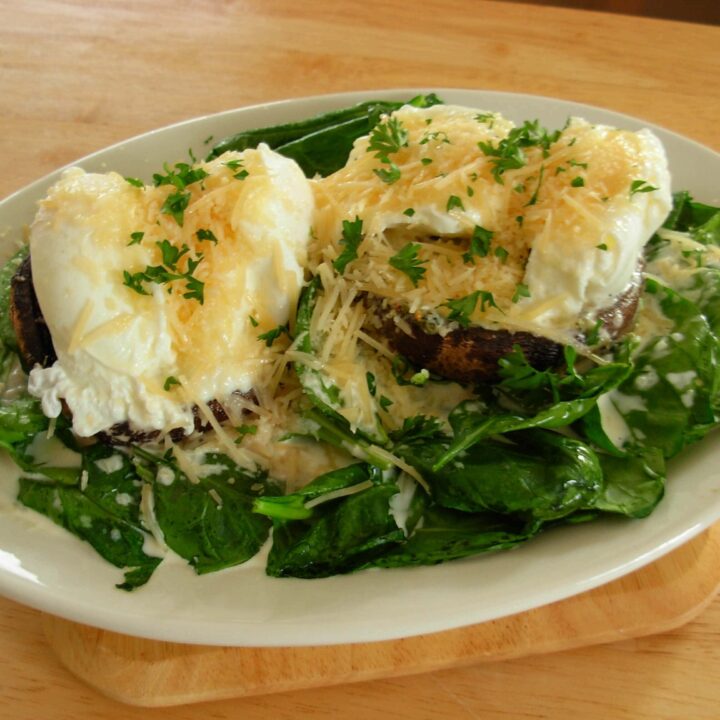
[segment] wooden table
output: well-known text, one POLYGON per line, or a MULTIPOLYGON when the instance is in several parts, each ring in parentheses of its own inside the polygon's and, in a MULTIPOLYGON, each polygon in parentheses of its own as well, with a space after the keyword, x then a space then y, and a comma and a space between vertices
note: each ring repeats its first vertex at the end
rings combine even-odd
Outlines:
MULTIPOLYGON (((217 0, 31 1, 0 0, 0 122, 0 198, 62 164, 124 138, 186 118, 268 100, 346 90, 394 87, 467 87, 541 94, 590 103, 641 116, 720 150, 720 28, 579 11, 468 0, 423 3, 388 0, 353 2, 309 0, 217 0)), ((720 602, 718 598, 701 616, 680 630, 654 637, 562 653, 406 678, 163 710, 130 709, 95 694, 61 668, 44 643, 37 612, 0 599, 0 718, 26 719, 91 717, 96 719, 179 718, 421 718, 720 718, 720 602)))

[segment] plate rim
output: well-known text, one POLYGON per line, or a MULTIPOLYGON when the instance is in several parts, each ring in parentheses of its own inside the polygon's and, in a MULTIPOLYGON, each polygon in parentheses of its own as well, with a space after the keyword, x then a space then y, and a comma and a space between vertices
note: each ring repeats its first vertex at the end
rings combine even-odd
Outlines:
MULTIPOLYGON (((339 107, 366 99, 408 98, 421 93, 435 92, 439 95, 460 93, 469 96, 483 96, 499 100, 522 100, 565 107, 578 114, 584 111, 611 115, 619 121, 650 128, 714 156, 715 161, 720 162, 720 153, 701 143, 655 123, 608 108, 542 95, 470 88, 390 88, 379 90, 359 90, 274 100, 189 118, 133 136, 74 160, 20 188, 0 201, 0 212, 27 195, 36 195, 66 169, 99 159, 128 145, 161 134, 228 118, 256 113, 272 113, 280 108, 289 109, 328 104, 339 107)), ((249 641, 228 638, 223 631, 210 633, 199 624, 200 633, 184 628, 174 628, 172 623, 156 628, 147 629, 147 621, 131 614, 83 605, 63 597, 59 599, 50 590, 38 592, 38 588, 48 588, 14 574, 0 565, 0 593, 25 605, 72 620, 116 632, 152 639, 195 644, 245 646, 287 646, 308 644, 301 634, 275 639, 262 637, 262 630, 245 634, 249 641)), ((509 601, 504 610, 478 620, 463 619, 449 623, 446 618, 430 619, 421 627, 410 631, 400 623, 396 633, 358 631, 353 638, 340 640, 322 633, 313 636, 313 645, 342 644, 349 642, 389 640, 415 635, 452 629, 524 611, 579 594, 630 573, 656 560, 693 538, 720 518, 720 500, 715 511, 696 523, 673 535, 652 552, 635 557, 600 574, 577 581, 572 592, 559 592, 551 587, 537 594, 534 602, 509 601)), ((314 109, 305 116, 323 111, 314 109)), ((400 571, 408 572, 415 568, 405 568, 400 571)))

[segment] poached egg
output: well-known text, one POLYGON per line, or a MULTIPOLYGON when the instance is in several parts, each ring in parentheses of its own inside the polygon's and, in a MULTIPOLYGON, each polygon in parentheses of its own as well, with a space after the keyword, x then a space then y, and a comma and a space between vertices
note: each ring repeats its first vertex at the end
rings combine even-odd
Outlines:
POLYGON ((230 153, 195 167, 201 171, 177 181, 186 165, 179 164, 153 186, 135 186, 116 173, 90 174, 78 168, 70 169, 49 190, 29 231, 35 291, 58 357, 52 367, 31 369, 28 391, 41 399, 44 414, 56 418, 67 403, 76 435, 89 436, 125 422, 133 429, 168 431, 179 427, 189 434, 194 429, 193 406, 213 400, 225 401, 234 393, 246 393, 266 381, 281 350, 270 339, 292 320, 302 284, 314 204, 310 186, 297 164, 262 146, 239 153, 230 153))

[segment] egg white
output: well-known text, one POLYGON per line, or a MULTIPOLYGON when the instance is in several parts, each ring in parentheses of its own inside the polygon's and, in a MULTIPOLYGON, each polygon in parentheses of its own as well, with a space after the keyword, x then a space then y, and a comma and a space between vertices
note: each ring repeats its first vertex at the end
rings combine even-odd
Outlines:
POLYGON ((30 373, 29 392, 41 399, 43 410, 50 418, 60 414, 63 400, 71 411, 74 432, 87 437, 119 423, 129 423, 133 429, 166 431, 174 428, 193 429, 193 403, 226 399, 232 392, 249 392, 267 369, 266 345, 256 336, 291 320, 300 290, 314 203, 308 182, 296 164, 263 146, 240 154, 230 153, 202 166, 209 176, 193 187, 193 199, 185 213, 183 228, 160 209, 161 201, 173 188, 135 188, 117 173, 89 174, 78 168, 67 170, 42 201, 29 235, 35 290, 57 354, 57 362, 50 368, 35 367, 30 373), (204 302, 182 298, 183 285, 144 284, 149 295, 138 294, 124 284, 124 271, 137 272, 160 262, 157 242, 167 237, 178 248, 187 243, 193 257, 205 255, 195 274, 204 281, 204 302), (212 223, 217 242, 199 241, 195 231, 212 223), (143 241, 131 244, 131 233, 144 232, 143 241), (247 169, 247 177, 235 178, 237 166, 247 169), (169 377, 181 380, 181 386, 165 384, 169 377))

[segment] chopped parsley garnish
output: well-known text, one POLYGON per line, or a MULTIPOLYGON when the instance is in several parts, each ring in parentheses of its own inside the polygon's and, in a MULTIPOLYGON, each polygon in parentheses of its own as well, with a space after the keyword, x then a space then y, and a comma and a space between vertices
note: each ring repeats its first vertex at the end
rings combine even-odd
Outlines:
POLYGON ((482 123, 491 123, 494 121, 495 117, 493 113, 488 112, 486 113, 480 113, 476 114, 474 118, 477 122, 482 123))
POLYGON ((424 165, 428 165, 432 163, 433 161, 432 159, 427 157, 423 157, 420 162, 424 165))
POLYGON ((371 133, 368 148, 368 152, 375 152, 375 157, 379 159, 383 162, 388 162, 387 158, 389 154, 397 152, 408 144, 408 132, 404 127, 400 121, 391 116, 387 121, 377 124, 373 129, 371 133))
POLYGON ((217 244, 218 240, 212 231, 208 229, 199 229, 196 233, 197 241, 203 241, 207 240, 217 244))
POLYGON ((646 181, 641 179, 633 180, 630 187, 630 195, 631 197, 637 193, 646 193, 658 190, 658 188, 650 184, 646 181))
POLYGON ((605 243, 601 243, 597 245, 596 244, 596 248, 603 251, 607 251, 608 249, 608 245, 605 243))
POLYGON ((513 128, 508 135, 496 145, 485 142, 478 142, 478 146, 485 156, 489 157, 494 167, 492 171, 493 176, 498 183, 504 184, 503 174, 509 170, 522 168, 526 163, 526 157, 523 149, 529 147, 541 147, 545 158, 549 153, 549 147, 560 138, 560 130, 550 133, 539 125, 539 120, 525 122, 521 127, 513 128))
POLYGON ((555 175, 557 175, 561 173, 562 172, 566 172, 567 170, 568 169, 562 166, 557 166, 555 171, 555 175))
POLYGON ((131 185, 138 188, 142 188, 145 186, 144 185, 143 181, 137 178, 131 177, 124 177, 125 181, 129 183, 131 185))
POLYGON ((515 220, 521 228, 524 222, 524 217, 523 215, 519 215, 517 216, 516 216, 515 220))
POLYGON ((531 206, 536 204, 538 197, 539 191, 543 181, 545 166, 541 164, 537 185, 531 197, 526 206, 531 206))
POLYGON ((213 135, 209 135, 202 143, 206 145, 213 141, 213 135))
POLYGON ((466 189, 466 193, 468 197, 473 197, 475 192, 474 190, 471 186, 467 186, 466 189))
POLYGON ((347 265, 358 257, 358 248, 363 239, 362 231, 363 221, 357 215, 354 221, 343 220, 342 225, 342 237, 339 242, 343 249, 339 256, 332 263, 335 270, 342 275, 345 270, 347 265))
POLYGON ((404 273, 409 277, 415 287, 417 287, 419 281, 425 274, 427 268, 421 267, 428 261, 418 259, 418 252, 421 246, 417 243, 408 243, 396 254, 389 259, 390 265, 404 273))
POLYGON ((168 195, 161 208, 161 212, 172 216, 180 227, 183 227, 184 217, 184 210, 188 207, 192 193, 187 192, 177 191, 168 195))
POLYGON ((182 385, 179 380, 173 376, 168 376, 165 380, 163 385, 163 389, 167 392, 174 386, 182 385))
POLYGON ((518 193, 522 193, 525 192, 526 188, 524 184, 518 184, 514 186, 513 190, 518 193))
POLYGON ((458 299, 448 299, 442 306, 450 308, 450 312, 448 319, 452 321, 457 321, 461 326, 466 327, 470 325, 470 318, 476 307, 479 297, 481 291, 476 291, 468 295, 458 299))
POLYGON ((381 395, 379 399, 379 403, 382 409, 387 411, 387 410, 393 403, 393 401, 388 398, 384 395, 381 395))
POLYGON ((415 214, 415 210, 412 208, 408 208, 402 212, 402 213, 408 217, 413 217, 415 214))
POLYGON ((442 306, 449 308, 451 312, 448 317, 449 320, 456 321, 463 327, 468 327, 470 323, 470 319, 476 307, 479 299, 481 312, 485 312, 487 306, 494 307, 499 310, 500 309, 495 302, 493 294, 490 291, 478 290, 468 295, 457 299, 448 299, 442 306))
POLYGON ((568 160, 568 165, 572 167, 578 167, 583 169, 587 169, 588 168, 588 164, 586 163, 578 162, 572 159, 568 160))
POLYGON ((437 131, 435 132, 430 132, 426 133, 422 138, 419 143, 420 145, 424 145, 428 143, 432 140, 438 140, 443 143, 450 144, 452 143, 446 133, 442 131, 437 131))
POLYGON ((170 185, 176 188, 176 192, 169 194, 161 208, 161 212, 171 215, 182 228, 184 212, 189 203, 191 195, 189 192, 184 192, 188 186, 202 180, 209 174, 201 168, 196 168, 189 164, 180 162, 171 168, 166 164, 164 165, 165 175, 157 173, 153 175, 154 186, 170 185))
POLYGON ((140 272, 131 274, 129 271, 125 270, 123 274, 124 279, 123 284, 139 294, 146 295, 151 295, 143 286, 142 282, 146 279, 144 273, 140 272))
POLYGON ((376 385, 376 379, 373 373, 368 371, 366 374, 366 379, 368 390, 371 396, 375 397, 377 388, 376 385))
POLYGON ((233 427, 238 434, 238 437, 234 441, 235 444, 240 444, 246 435, 253 435, 257 434, 258 429, 257 425, 251 424, 246 424, 242 425, 233 427))
POLYGON ((401 173, 397 165, 389 160, 389 154, 397 152, 408 144, 408 132, 399 120, 391 117, 387 120, 376 125, 371 132, 367 152, 375 152, 375 157, 385 164, 389 165, 389 169, 376 169, 373 171, 384 183, 391 184, 400 179, 401 173))
POLYGON ((175 164, 174 168, 170 168, 167 163, 164 165, 165 175, 157 173, 153 174, 153 181, 155 186, 172 185, 178 190, 183 190, 190 185, 200 181, 209 175, 203 168, 195 168, 191 165, 181 162, 175 164))
POLYGON ((374 174, 383 182, 387 184, 392 184, 401 178, 401 172, 398 166, 393 162, 389 162, 389 168, 387 169, 382 168, 373 170, 374 174))
POLYGON ((258 327, 259 323, 259 321, 251 315, 249 315, 248 318, 250 322, 253 327, 258 327))
POLYGON ((600 330, 602 326, 602 320, 598 319, 593 327, 587 333, 585 337, 586 344, 590 346, 594 345, 598 343, 600 338, 600 330))
POLYGON ((473 231, 473 234, 470 241, 470 246, 467 252, 463 254, 463 260, 465 263, 474 264, 474 256, 485 257, 488 255, 491 241, 494 235, 493 231, 488 230, 476 224, 473 231))
POLYGON ((234 159, 223 163, 224 165, 234 172, 233 177, 240 180, 244 180, 250 173, 243 167, 243 160, 239 159, 234 159))
POLYGON ((509 255, 509 253, 503 246, 499 246, 495 248, 494 254, 501 262, 503 264, 506 262, 509 255))
POLYGON ((283 324, 278 326, 267 332, 258 335, 258 340, 264 341, 267 347, 271 347, 276 339, 277 339, 283 334, 289 334, 289 330, 287 324, 283 324))
POLYGON ((584 178, 580 176, 576 176, 576 177, 572 179, 571 183, 570 183, 572 187, 583 187, 585 184, 584 178))
MULTIPOLYGON (((398 385, 405 386, 413 385, 418 386, 423 386, 430 378, 430 372, 426 369, 422 369, 418 372, 414 372, 407 378, 408 372, 414 370, 407 359, 399 355, 393 358, 391 366, 391 371, 398 385)), ((384 410, 392 403, 386 397, 384 401, 382 395, 379 401, 384 410)))
POLYGON ((521 283, 517 283, 512 299, 512 303, 516 303, 523 297, 530 297, 530 293, 529 289, 526 284, 521 283))
POLYGON ((450 195, 447 201, 446 207, 446 211, 450 212, 454 208, 458 208, 464 211, 464 206, 461 198, 455 195, 450 195))
POLYGON ((424 368, 410 377, 410 384, 417 386, 422 386, 426 384, 430 377, 430 372, 424 368))
POLYGON ((144 232, 140 231, 137 231, 130 234, 131 239, 127 246, 138 244, 142 241, 144 236, 144 232))
MULTIPOLYGON (((203 259, 203 255, 199 254, 195 258, 187 257, 187 269, 183 272, 178 267, 178 262, 190 252, 186 244, 179 248, 171 244, 169 240, 165 239, 156 243, 162 254, 162 265, 147 266, 144 271, 133 273, 123 271, 124 280, 123 284, 138 293, 145 295, 150 294, 144 286, 143 282, 150 282, 158 284, 168 284, 174 281, 185 281, 185 287, 184 298, 197 300, 200 304, 204 304, 204 282, 194 277, 193 273, 203 259)), ((169 286, 168 293, 173 289, 169 286)))

